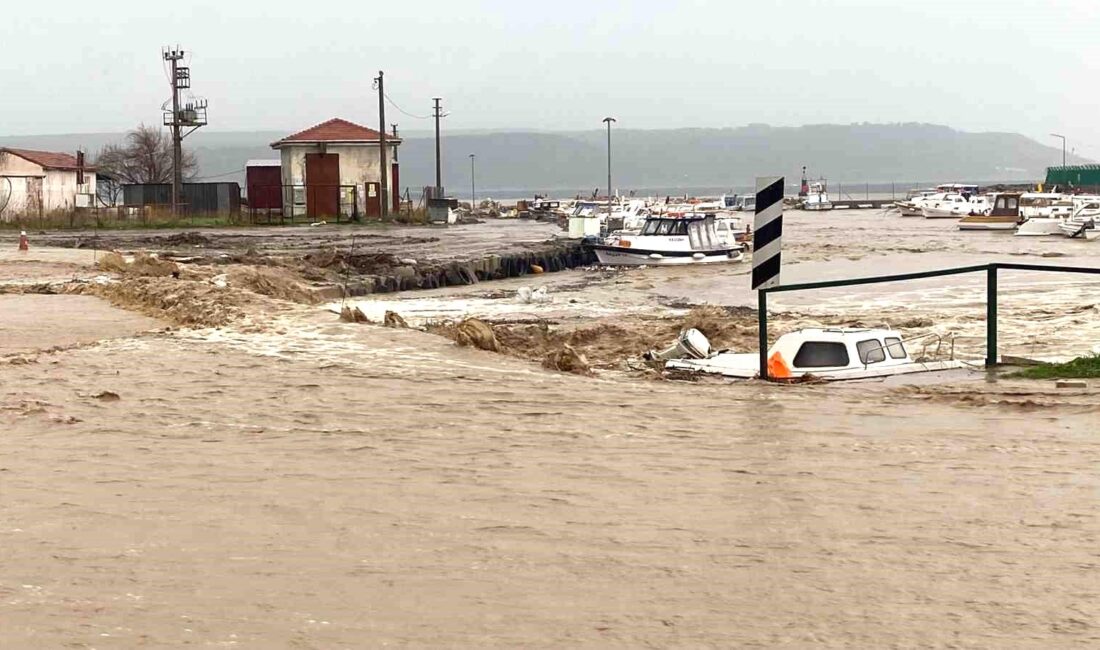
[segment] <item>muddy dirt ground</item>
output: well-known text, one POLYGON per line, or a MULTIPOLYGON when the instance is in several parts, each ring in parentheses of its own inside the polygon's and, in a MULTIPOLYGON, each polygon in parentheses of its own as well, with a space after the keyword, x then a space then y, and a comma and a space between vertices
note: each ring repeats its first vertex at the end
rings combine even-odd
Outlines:
MULTIPOLYGON (((791 386, 661 380, 622 361, 692 324, 731 348, 749 346, 756 335, 744 265, 698 270, 574 271, 342 301, 294 266, 294 259, 336 248, 303 228, 229 232, 245 246, 210 243, 174 250, 174 268, 143 260, 143 253, 167 251, 163 241, 114 241, 124 266, 103 269, 99 250, 35 246, 23 256, 0 237, 0 582, 1 645, 19 648, 495 646, 882 647, 1092 647, 1100 643, 1100 441, 1100 387, 1066 390, 977 370, 910 381, 791 386), (460 346, 429 331, 474 317, 492 326, 507 355, 460 346), (584 375, 546 370, 540 360, 567 343, 587 356, 592 368, 584 375), (410 329, 340 321, 335 312, 350 304, 374 322, 398 312, 410 329), (519 289, 547 286, 546 302, 523 302, 519 289), (249 252, 262 261, 215 259, 249 252)), ((1100 245, 951 232, 950 224, 858 214, 793 214, 785 275, 790 281, 996 258, 1100 266, 1100 245)), ((960 353, 983 354, 963 337, 983 334, 981 279, 957 278, 889 289, 783 296, 773 307, 776 333, 805 323, 890 322, 906 330, 957 333, 960 353)), ((1097 284, 1073 277, 1007 277, 1001 304, 1004 350, 1051 357, 1083 352, 1098 342, 1097 284)), ((404 258, 436 245, 440 256, 490 253, 494 236, 539 242, 543 226, 506 223, 445 230, 406 229, 380 235, 439 240, 379 251, 404 258)), ((349 230, 319 236, 351 239, 349 230)))

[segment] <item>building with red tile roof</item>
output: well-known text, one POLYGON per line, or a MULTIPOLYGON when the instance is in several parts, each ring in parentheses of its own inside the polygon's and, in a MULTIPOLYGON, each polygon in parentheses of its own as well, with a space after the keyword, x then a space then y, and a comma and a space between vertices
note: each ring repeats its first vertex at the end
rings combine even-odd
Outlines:
MULTIPOLYGON (((338 216, 374 216, 380 213, 380 151, 381 135, 378 131, 340 118, 334 118, 271 143, 271 147, 280 152, 283 205, 283 216, 301 215, 316 219, 338 216)), ((398 168, 396 158, 401 139, 387 136, 386 141, 389 170, 390 197, 395 210, 400 196, 398 168)), ((249 188, 249 195, 264 192, 264 187, 249 188)))

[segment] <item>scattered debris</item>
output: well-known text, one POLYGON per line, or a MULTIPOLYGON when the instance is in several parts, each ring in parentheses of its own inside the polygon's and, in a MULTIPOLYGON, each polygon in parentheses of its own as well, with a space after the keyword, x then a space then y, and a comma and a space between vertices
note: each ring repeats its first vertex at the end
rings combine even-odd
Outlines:
POLYGON ((491 326, 478 319, 468 319, 461 322, 455 330, 454 335, 455 341, 461 346, 475 347, 482 350, 497 352, 501 351, 501 347, 491 326))
POLYGON ((405 319, 397 313, 392 311, 386 311, 384 315, 384 319, 383 323, 384 327, 393 328, 406 329, 410 328, 405 319))
POLYGON ((551 298, 548 294, 548 290, 546 286, 541 286, 533 290, 529 287, 521 287, 517 292, 517 300, 522 303, 529 304, 539 304, 549 302, 551 298))
POLYGON ((358 306, 353 307, 346 305, 342 308, 340 315, 340 320, 342 321, 356 323, 369 323, 371 322, 361 310, 358 306))
POLYGON ((1064 379, 1056 381, 1056 388, 1063 389, 1084 389, 1088 387, 1087 381, 1082 380, 1068 379, 1064 379))
POLYGON ((103 401, 111 402, 121 400, 120 395, 114 392, 110 391, 102 391, 102 392, 95 394, 91 396, 93 399, 97 399, 103 401))
POLYGON ((562 348, 549 354, 543 361, 543 366, 549 369, 576 374, 585 375, 591 374, 591 369, 587 360, 584 355, 578 352, 570 344, 564 344, 562 348))

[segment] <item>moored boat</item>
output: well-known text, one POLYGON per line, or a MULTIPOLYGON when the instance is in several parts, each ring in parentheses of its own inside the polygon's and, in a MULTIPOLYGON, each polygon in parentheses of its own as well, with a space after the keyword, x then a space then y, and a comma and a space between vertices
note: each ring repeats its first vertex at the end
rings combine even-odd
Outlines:
POLYGON ((610 236, 603 242, 591 246, 601 264, 615 266, 676 265, 739 262, 744 259, 744 246, 719 235, 714 215, 677 217, 657 216, 647 217, 639 233, 623 232, 610 236))
POLYGON ((976 230, 993 231, 997 230, 1010 231, 1016 229, 1021 220, 1019 212, 1020 194, 1016 193, 995 193, 992 198, 992 207, 986 212, 968 215, 959 220, 958 225, 959 230, 976 230))

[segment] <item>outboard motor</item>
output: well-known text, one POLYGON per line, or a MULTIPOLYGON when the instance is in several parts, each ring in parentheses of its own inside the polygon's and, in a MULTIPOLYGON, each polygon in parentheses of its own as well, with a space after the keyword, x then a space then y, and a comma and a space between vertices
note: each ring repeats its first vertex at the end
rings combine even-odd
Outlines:
POLYGON ((686 358, 699 359, 707 358, 712 350, 708 339, 699 330, 692 328, 681 332, 676 342, 668 348, 662 351, 652 350, 647 352, 643 355, 644 359, 654 361, 667 361, 673 359, 682 359, 686 358))

